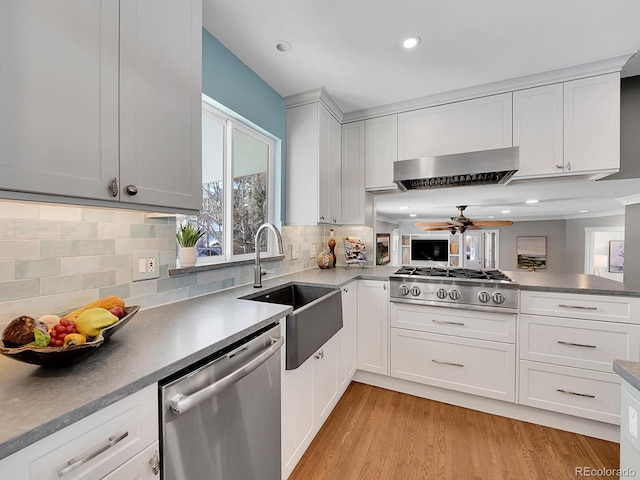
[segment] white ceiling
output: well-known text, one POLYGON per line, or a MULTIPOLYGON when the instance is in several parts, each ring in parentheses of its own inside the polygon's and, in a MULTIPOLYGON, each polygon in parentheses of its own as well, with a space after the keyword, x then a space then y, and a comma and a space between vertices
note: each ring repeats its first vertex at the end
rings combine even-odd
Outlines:
MULTIPOLYGON (((533 2, 506 0, 460 0, 456 1, 410 0, 383 1, 379 0, 204 0, 204 27, 283 97, 324 86, 345 113, 476 86, 629 53, 640 50, 640 0, 540 0, 533 2), (403 38, 412 34, 421 36, 423 42, 413 51, 404 51, 400 44, 403 38), (285 40, 292 45, 286 54, 276 50, 275 43, 285 40)), ((618 180, 606 182, 578 182, 487 187, 465 187, 435 191, 376 196, 378 212, 388 218, 406 218, 406 212, 399 214, 394 210, 401 204, 409 206, 422 218, 456 216, 456 204, 483 205, 466 210, 472 218, 494 214, 495 209, 511 208, 511 219, 568 218, 585 209, 596 215, 625 210, 615 198, 636 194, 640 189, 636 180, 618 180), (518 204, 529 198, 539 198, 539 204, 524 207, 518 204)), ((623 76, 640 75, 640 55, 635 55, 623 69, 623 76)))

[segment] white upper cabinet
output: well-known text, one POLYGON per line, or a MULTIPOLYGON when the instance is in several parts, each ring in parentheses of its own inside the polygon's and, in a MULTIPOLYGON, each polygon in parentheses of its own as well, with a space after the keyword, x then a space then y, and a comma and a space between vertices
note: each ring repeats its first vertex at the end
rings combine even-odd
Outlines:
POLYGON ((601 171, 605 174, 618 171, 620 166, 620 73, 605 74, 564 83, 564 171, 576 172, 601 171))
POLYGON ((201 0, 178 2, 167 0, 133 0, 125 2, 114 0, 61 1, 7 0, 0 4, 0 44, 10 47, 0 49, 2 76, 0 128, 0 189, 9 191, 65 197, 193 210, 199 209, 201 202, 200 104, 201 92, 201 0))
POLYGON ((342 126, 342 158, 341 162, 342 168, 342 189, 341 224, 347 224, 373 226, 373 203, 372 194, 365 191, 365 121, 360 121, 346 124, 342 126))
POLYGON ((398 117, 398 159, 402 160, 426 156, 434 156, 507 147, 512 146, 512 93, 484 97, 401 113, 398 117))
POLYGON ((321 102, 314 102, 307 104, 288 108, 286 112, 287 134, 287 179, 286 224, 291 225, 306 225, 318 223, 339 224, 341 215, 341 184, 342 180, 341 163, 341 127, 339 122, 321 102))
POLYGON ((513 145, 519 147, 519 169, 514 177, 543 176, 554 175, 563 172, 563 85, 560 83, 523 90, 513 92, 513 145))
POLYGON ((398 159, 398 115, 395 114, 364 120, 366 145, 365 150, 365 188, 369 190, 384 190, 395 187, 393 180, 393 162, 398 159))
POLYGON ((118 100, 119 8, 116 0, 68 1, 6 0, 0 4, 0 61, 1 69, 0 114, 0 189, 108 200, 115 200, 107 187, 111 178, 118 177, 118 100))
POLYGON ((178 2, 174 0, 129 0, 121 2, 120 111, 120 175, 122 202, 175 207, 200 210, 202 201, 201 160, 201 71, 202 27, 201 0, 190 0, 178 2), (138 193, 130 195, 128 185, 133 185, 138 193))

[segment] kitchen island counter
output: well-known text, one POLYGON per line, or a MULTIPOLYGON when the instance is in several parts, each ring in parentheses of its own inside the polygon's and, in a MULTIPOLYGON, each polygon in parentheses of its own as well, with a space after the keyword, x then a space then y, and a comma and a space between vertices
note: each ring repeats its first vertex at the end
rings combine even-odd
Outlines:
POLYGON ((537 271, 532 272, 524 270, 520 271, 503 271, 519 285, 521 290, 525 290, 546 291, 560 293, 568 293, 621 296, 640 297, 640 290, 626 286, 624 283, 594 275, 566 273, 557 273, 537 271))

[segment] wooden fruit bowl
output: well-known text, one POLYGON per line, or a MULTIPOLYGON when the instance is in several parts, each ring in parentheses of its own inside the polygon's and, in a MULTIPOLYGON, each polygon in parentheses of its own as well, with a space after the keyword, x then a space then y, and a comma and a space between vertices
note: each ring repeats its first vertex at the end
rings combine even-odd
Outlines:
POLYGON ((49 367, 64 366, 73 364, 83 359, 92 353, 117 331, 123 327, 139 310, 140 306, 130 306, 124 308, 125 316, 114 324, 101 330, 97 337, 93 340, 84 344, 74 345, 67 347, 37 347, 30 345, 25 345, 18 347, 5 347, 2 341, 0 341, 0 353, 15 360, 27 363, 49 367))

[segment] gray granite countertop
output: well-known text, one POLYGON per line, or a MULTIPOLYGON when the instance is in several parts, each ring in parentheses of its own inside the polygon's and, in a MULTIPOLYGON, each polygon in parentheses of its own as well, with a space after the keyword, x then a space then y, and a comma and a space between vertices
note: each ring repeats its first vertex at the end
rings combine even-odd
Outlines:
MULTIPOLYGON (((65 368, 44 368, 18 362, 0 355, 0 459, 151 384, 159 381, 255 331, 287 315, 292 307, 238 299, 256 291, 251 284, 211 294, 141 311, 120 331, 94 353, 79 363, 65 368)), ((621 283, 589 275, 566 275, 541 272, 506 272, 525 289, 557 291, 580 293, 640 296, 640 292, 625 288, 621 283)), ((357 267, 322 270, 315 268, 263 280, 263 290, 294 282, 340 287, 357 278, 379 280, 387 279, 398 267, 387 266, 361 268, 357 267)))
POLYGON ((614 360, 613 366, 613 370, 617 373, 626 381, 637 390, 640 390, 640 362, 629 361, 621 360, 614 360))

